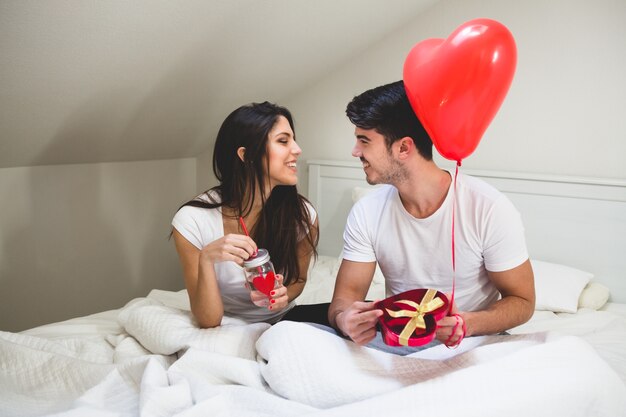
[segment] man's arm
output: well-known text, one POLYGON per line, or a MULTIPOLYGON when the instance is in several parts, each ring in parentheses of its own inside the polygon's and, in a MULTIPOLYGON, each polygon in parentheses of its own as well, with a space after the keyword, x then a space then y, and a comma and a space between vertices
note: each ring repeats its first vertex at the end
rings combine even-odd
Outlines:
MULTIPOLYGON (((466 336, 490 334, 497 334, 522 324, 529 320, 534 311, 535 299, 534 277, 530 261, 527 260, 519 266, 506 271, 498 272, 488 272, 489 277, 501 294, 502 298, 484 310, 472 312, 458 312, 466 324, 466 336)), ((438 322, 437 338, 443 341, 447 340, 456 321, 454 317, 446 317, 438 322)), ((460 336, 461 329, 457 329, 457 336, 460 336)), ((456 336, 451 339, 456 341, 456 336)))
POLYGON ((378 317, 383 313, 379 310, 374 308, 374 302, 363 302, 372 281, 376 266, 376 262, 354 262, 343 259, 338 272, 333 297, 329 310, 329 323, 341 333, 349 337, 355 342, 362 345, 366 344, 374 338, 376 333, 376 324, 378 317))

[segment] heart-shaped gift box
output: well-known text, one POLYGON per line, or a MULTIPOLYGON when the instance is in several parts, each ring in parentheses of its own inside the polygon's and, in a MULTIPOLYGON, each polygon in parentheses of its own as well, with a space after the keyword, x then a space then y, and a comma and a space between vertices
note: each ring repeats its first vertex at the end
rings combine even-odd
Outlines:
POLYGON ((414 289, 387 298, 376 303, 376 308, 381 309, 383 314, 379 319, 383 340, 388 346, 421 346, 434 340, 437 321, 446 316, 449 308, 449 301, 443 293, 433 289, 414 289))

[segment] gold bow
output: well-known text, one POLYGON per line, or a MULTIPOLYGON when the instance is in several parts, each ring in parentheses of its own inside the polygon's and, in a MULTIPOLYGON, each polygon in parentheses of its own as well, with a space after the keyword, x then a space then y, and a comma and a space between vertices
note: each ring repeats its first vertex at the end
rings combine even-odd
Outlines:
POLYGON ((419 304, 410 300, 399 300, 394 302, 394 304, 406 304, 416 309, 414 311, 406 310, 394 311, 387 309, 386 310, 389 315, 394 318, 409 317, 411 318, 399 336, 399 341, 401 345, 408 346, 408 341, 416 328, 426 329, 426 325, 424 319, 424 315, 429 312, 433 311, 445 304, 443 300, 438 297, 435 298, 437 291, 429 288, 419 304))

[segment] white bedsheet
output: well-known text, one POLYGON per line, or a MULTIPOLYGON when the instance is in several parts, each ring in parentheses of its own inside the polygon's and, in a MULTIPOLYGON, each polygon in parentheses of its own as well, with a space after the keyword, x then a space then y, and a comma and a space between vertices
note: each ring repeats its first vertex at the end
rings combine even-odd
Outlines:
POLYGON ((579 309, 576 314, 562 313, 556 313, 545 311, 537 311, 530 321, 508 332, 514 334, 525 334, 550 331, 555 334, 570 335, 580 337, 590 344, 596 351, 618 374, 624 383, 626 383, 626 309, 621 305, 614 304, 605 307, 606 311, 597 311, 589 309, 579 309))
POLYGON ((626 387, 615 372, 584 337, 562 335, 552 332, 506 337, 495 336, 467 339, 459 350, 435 347, 406 358, 364 348, 306 324, 283 322, 271 327, 265 324, 247 324, 228 318, 220 328, 202 330, 194 326, 182 293, 154 292, 150 297, 134 300, 118 312, 119 328, 111 327, 105 344, 88 332, 89 326, 70 321, 61 325, 75 330, 75 338, 61 339, 53 326, 46 326, 21 334, 0 332, 0 416, 34 416, 39 415, 88 416, 271 416, 353 416, 399 413, 409 415, 439 412, 449 415, 482 416, 505 414, 509 416, 609 416, 626 415, 626 387))

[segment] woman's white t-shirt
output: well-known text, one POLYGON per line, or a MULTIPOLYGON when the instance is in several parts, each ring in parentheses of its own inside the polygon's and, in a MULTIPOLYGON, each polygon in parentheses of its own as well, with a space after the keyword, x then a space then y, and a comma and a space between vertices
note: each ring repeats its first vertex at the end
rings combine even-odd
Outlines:
MULTIPOLYGON (((226 261, 214 264, 217 280, 223 303, 225 315, 242 319, 249 322, 266 322, 273 323, 277 321, 295 305, 293 301, 284 309, 275 312, 263 307, 258 307, 251 302, 249 290, 245 286, 245 275, 242 267, 231 261, 226 261)), ((200 250, 210 243, 224 236, 222 213, 220 208, 209 209, 190 206, 184 206, 177 212, 172 221, 172 225, 183 237, 200 250)), ((310 204, 306 204, 313 223, 317 215, 315 210, 310 204)), ((204 193, 197 198, 206 201, 210 201, 204 193)), ((215 201, 219 201, 217 194, 212 194, 215 201)))

